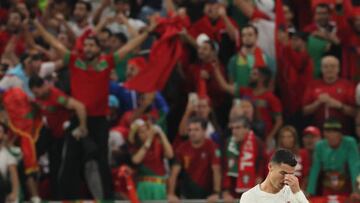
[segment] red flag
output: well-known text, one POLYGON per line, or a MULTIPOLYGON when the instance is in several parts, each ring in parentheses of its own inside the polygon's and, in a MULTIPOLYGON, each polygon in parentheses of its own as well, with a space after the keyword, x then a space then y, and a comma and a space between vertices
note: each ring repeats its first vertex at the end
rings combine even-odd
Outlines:
POLYGON ((160 90, 164 87, 171 73, 173 68, 182 55, 182 44, 177 34, 185 27, 188 22, 179 16, 174 17, 165 19, 163 18, 159 20, 159 25, 155 31, 161 35, 159 39, 152 45, 147 66, 141 73, 132 78, 126 82, 124 86, 130 89, 145 93, 160 90))

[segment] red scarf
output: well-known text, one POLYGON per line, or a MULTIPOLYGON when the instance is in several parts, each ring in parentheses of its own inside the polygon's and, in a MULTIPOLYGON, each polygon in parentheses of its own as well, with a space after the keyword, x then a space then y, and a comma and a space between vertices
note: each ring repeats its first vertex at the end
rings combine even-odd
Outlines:
POLYGON ((257 146, 255 134, 251 130, 246 136, 240 147, 239 161, 238 172, 238 176, 236 186, 236 192, 243 192, 248 190, 255 186, 256 182, 256 166, 257 146))
POLYGON ((255 61, 254 66, 256 68, 262 68, 266 66, 266 64, 263 57, 263 51, 258 47, 256 47, 254 53, 254 57, 255 61))

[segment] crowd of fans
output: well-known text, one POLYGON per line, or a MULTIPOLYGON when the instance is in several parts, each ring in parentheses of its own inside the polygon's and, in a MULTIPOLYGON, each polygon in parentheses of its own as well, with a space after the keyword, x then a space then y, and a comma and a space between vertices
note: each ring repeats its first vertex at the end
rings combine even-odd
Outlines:
POLYGON ((1 96, 0 135, 0 202, 15 202, 26 200, 37 203, 43 200, 114 199, 167 200, 174 203, 184 199, 207 199, 210 203, 222 199, 226 202, 234 202, 244 192, 263 181, 268 171, 268 161, 277 148, 289 149, 297 158, 296 175, 304 192, 308 197, 336 195, 360 202, 360 113, 357 107, 360 102, 360 4, 354 0, 87 0, 0 0, 0 92, 1 96))

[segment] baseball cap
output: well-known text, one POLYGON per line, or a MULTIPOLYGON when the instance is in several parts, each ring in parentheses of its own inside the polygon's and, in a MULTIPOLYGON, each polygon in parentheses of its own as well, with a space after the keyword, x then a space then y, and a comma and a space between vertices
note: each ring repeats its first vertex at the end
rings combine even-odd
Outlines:
POLYGON ((303 135, 311 135, 317 137, 321 137, 321 133, 319 129, 317 127, 313 126, 310 126, 306 127, 303 131, 303 135))
POLYGON ((326 120, 323 125, 323 130, 332 130, 341 131, 342 129, 342 123, 338 120, 335 118, 330 118, 326 120))

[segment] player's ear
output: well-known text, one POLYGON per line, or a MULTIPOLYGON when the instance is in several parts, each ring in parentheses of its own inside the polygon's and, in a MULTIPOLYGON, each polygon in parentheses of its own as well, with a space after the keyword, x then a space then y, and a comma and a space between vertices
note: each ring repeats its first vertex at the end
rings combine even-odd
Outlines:
POLYGON ((270 161, 268 164, 268 170, 269 172, 272 171, 273 167, 273 165, 270 161))

